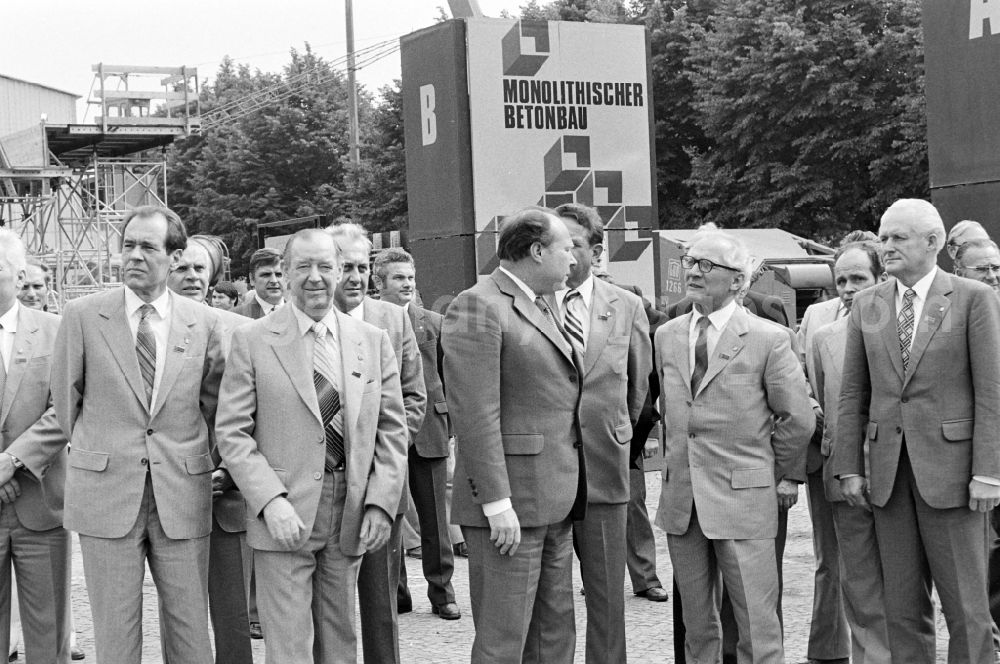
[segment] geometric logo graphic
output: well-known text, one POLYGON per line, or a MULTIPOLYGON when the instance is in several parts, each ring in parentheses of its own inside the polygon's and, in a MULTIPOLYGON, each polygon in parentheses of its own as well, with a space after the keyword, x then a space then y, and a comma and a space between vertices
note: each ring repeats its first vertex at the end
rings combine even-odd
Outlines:
POLYGON ((550 49, 548 21, 520 21, 513 25, 511 29, 502 39, 503 71, 504 76, 534 76, 549 57, 550 49), (527 52, 523 50, 524 39, 530 40, 533 44, 533 50, 527 52))

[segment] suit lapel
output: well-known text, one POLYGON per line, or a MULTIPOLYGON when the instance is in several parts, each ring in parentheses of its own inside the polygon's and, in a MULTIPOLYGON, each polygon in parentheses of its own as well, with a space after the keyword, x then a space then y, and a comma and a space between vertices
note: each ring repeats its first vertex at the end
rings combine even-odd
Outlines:
POLYGON ((105 302, 98 314, 102 319, 101 332, 125 378, 138 400, 148 412, 149 407, 135 351, 135 341, 131 333, 125 308, 124 288, 118 288, 105 302))
POLYGON ((615 304, 619 298, 609 289, 605 289, 603 283, 595 277, 593 295, 590 310, 590 327, 586 350, 584 367, 585 375, 590 372, 603 352, 614 324, 617 311, 615 304))
POLYGON ((742 308, 738 307, 723 330, 717 342, 713 353, 709 356, 707 370, 699 386, 698 395, 702 392, 705 388, 723 369, 728 363, 740 353, 744 346, 742 336, 746 334, 748 330, 747 318, 749 314, 742 308))
MULTIPOLYGON (((576 364, 574 360, 574 352, 569 342, 546 317, 534 302, 530 301, 526 293, 505 274, 497 269, 491 276, 499 289, 513 299, 513 308, 553 343, 566 358, 570 362, 576 364)), ((552 303, 551 298, 546 300, 552 310, 552 303)))
POLYGON ((165 350, 166 354, 163 373, 157 391, 157 398, 151 413, 154 418, 165 402, 184 364, 186 352, 191 341, 192 328, 195 324, 194 314, 184 305, 189 303, 180 298, 171 296, 172 300, 171 322, 165 350))
POLYGON ((910 356, 910 360, 904 380, 904 387, 912 376, 931 339, 950 309, 951 301, 947 296, 952 292, 951 277, 939 269, 928 292, 927 300, 923 307, 920 320, 916 321, 914 334, 915 334, 910 356))
POLYGON ((306 356, 305 345, 298 337, 299 333, 297 321, 291 307, 284 307, 267 318, 266 333, 270 335, 273 350, 286 374, 300 397, 321 424, 322 422, 315 386, 312 379, 313 371, 312 359, 306 356))
POLYGON ((355 429, 361 412, 361 396, 368 378, 363 370, 365 363, 363 340, 357 333, 355 326, 348 321, 349 317, 337 311, 337 316, 339 331, 338 337, 340 348, 342 376, 340 393, 344 409, 345 439, 349 441, 351 437, 346 433, 355 429))
POLYGON ((881 325, 882 331, 882 337, 892 364, 901 381, 904 380, 904 375, 897 323, 897 313, 895 300, 896 286, 896 280, 892 279, 882 286, 879 294, 884 301, 880 304, 873 301, 870 312, 875 325, 882 319, 882 311, 888 311, 890 315, 886 324, 881 325))
POLYGON ((32 359, 34 350, 34 336, 38 329, 37 321, 33 312, 24 306, 20 306, 18 316, 17 327, 12 348, 12 356, 9 360, 5 385, 0 406, 0 428, 5 424, 27 366, 28 362, 32 359))
POLYGON ((680 374, 682 383, 686 386, 689 396, 691 387, 691 376, 692 370, 690 364, 690 319, 692 314, 689 313, 684 315, 684 325, 678 327, 674 335, 672 346, 672 350, 674 354, 674 363, 680 374))

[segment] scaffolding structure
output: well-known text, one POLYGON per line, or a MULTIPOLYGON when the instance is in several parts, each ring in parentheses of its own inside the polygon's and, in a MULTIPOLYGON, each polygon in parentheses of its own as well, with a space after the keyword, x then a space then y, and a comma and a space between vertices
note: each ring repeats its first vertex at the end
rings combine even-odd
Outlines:
POLYGON ((30 255, 49 268, 60 302, 121 284, 120 227, 126 212, 141 205, 167 205, 165 147, 175 140, 201 131, 196 68, 114 66, 99 64, 95 66, 95 99, 88 101, 102 109, 93 124, 49 125, 42 121, 38 126, 0 139, 0 225, 18 232, 30 255), (151 76, 157 77, 163 90, 153 91, 138 87, 151 76))

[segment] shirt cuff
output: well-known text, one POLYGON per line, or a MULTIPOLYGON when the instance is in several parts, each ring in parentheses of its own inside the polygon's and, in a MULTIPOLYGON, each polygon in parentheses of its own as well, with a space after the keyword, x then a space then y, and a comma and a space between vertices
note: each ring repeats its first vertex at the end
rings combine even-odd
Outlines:
POLYGON ((838 480, 842 480, 855 477, 859 477, 862 475, 854 473, 853 474, 849 473, 850 474, 843 474, 838 476, 838 480))
POLYGON ((482 508, 484 515, 488 518, 497 515, 513 507, 510 498, 505 498, 498 500, 482 504, 482 508))
POLYGON ((978 475, 974 475, 973 478, 975 480, 987 484, 995 486, 1000 486, 1000 479, 987 476, 978 475))

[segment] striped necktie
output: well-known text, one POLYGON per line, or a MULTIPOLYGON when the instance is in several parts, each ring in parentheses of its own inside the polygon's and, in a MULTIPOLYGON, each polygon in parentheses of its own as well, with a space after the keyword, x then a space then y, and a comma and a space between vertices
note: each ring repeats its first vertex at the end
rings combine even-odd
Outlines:
POLYGON ((692 395, 696 395, 707 370, 708 359, 707 340, 707 328, 711 321, 707 316, 702 316, 697 322, 698 334, 695 347, 695 363, 691 378, 691 389, 692 395))
POLYGON ((326 325, 317 321, 312 328, 315 337, 313 382, 316 390, 325 436, 326 448, 325 471, 330 472, 343 466, 345 455, 343 435, 343 420, 340 397, 337 386, 335 365, 333 359, 333 354, 328 346, 326 325))
POLYGON ((904 373, 907 369, 910 358, 910 351, 914 329, 915 314, 913 305, 916 294, 913 289, 908 289, 904 292, 903 299, 903 304, 897 318, 897 327, 899 338, 904 373))
POLYGON ((140 370, 143 379, 147 404, 152 406, 152 397, 155 379, 157 354, 155 338, 148 318, 155 310, 151 304, 143 304, 139 309, 140 318, 136 338, 136 352, 140 370))
POLYGON ((570 289, 564 297, 564 324, 565 330, 571 341, 583 355, 586 350, 586 340, 583 326, 579 311, 583 304, 582 296, 577 289, 570 289))

